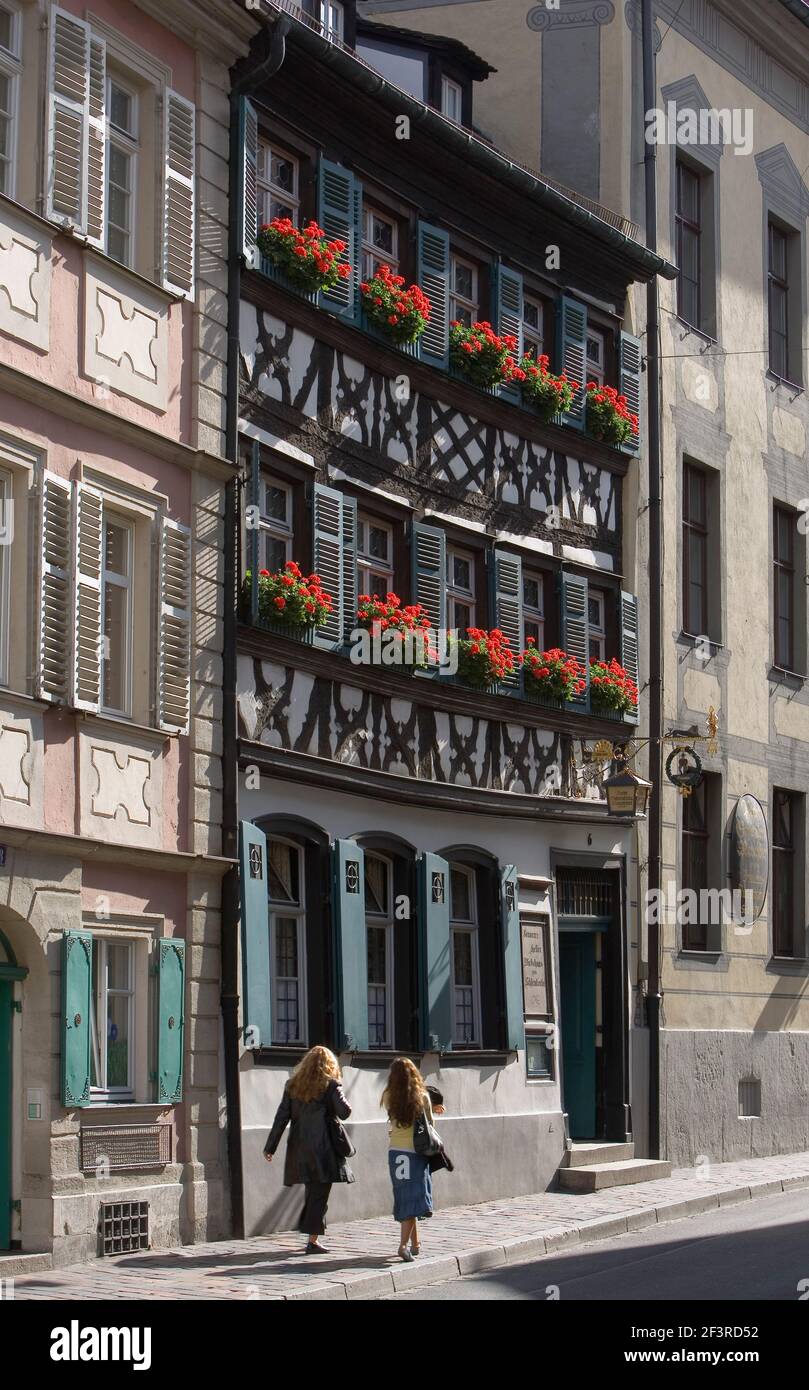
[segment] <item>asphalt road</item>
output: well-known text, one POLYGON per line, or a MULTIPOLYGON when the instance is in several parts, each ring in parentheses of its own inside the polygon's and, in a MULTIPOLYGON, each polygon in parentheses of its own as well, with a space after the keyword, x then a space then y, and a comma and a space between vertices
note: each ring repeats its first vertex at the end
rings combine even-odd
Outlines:
POLYGON ((653 1227, 519 1265, 508 1266, 391 1296, 387 1301, 538 1300, 598 1301, 737 1300, 776 1301, 809 1301, 809 1191, 805 1189, 732 1205, 678 1221, 653 1227))

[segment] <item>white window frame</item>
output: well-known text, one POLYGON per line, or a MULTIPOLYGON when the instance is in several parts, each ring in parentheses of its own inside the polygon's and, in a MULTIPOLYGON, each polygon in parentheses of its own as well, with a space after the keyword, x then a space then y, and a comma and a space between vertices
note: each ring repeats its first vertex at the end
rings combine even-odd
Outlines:
POLYGON ((371 583, 371 572, 385 573, 385 592, 378 595, 382 600, 393 587, 394 577, 393 550, 393 528, 391 524, 375 517, 360 513, 358 517, 358 532, 357 561, 359 593, 374 593, 371 583), (368 543, 370 526, 385 531, 388 540, 387 557, 385 562, 370 556, 368 543))
POLYGON ((588 652, 589 660, 606 661, 606 591, 588 586, 588 652), (597 627, 591 622, 589 608, 594 601, 599 607, 599 622, 597 627), (594 655, 591 650, 594 642, 598 642, 599 655, 594 655))
POLYGON ((482 1047, 479 951, 477 888, 477 876, 473 867, 451 861, 449 867, 450 929, 451 946, 450 963, 452 1009, 452 1029, 453 1045, 459 1047, 482 1047), (472 986, 455 986, 455 937, 462 934, 471 937, 472 986), (473 1038, 459 1038, 456 1033, 456 989, 470 989, 472 993, 473 1038), (460 873, 468 880, 470 915, 469 919, 454 917, 454 900, 452 890, 452 873, 460 873))
POLYGON ((274 142, 260 136, 258 142, 256 173, 256 180, 259 226, 269 223, 273 220, 272 201, 283 201, 291 210, 291 219, 296 228, 300 223, 300 159, 285 149, 277 147, 274 142), (272 163, 273 157, 285 159, 294 167, 294 187, 291 193, 282 189, 272 181, 272 163))
POLYGON ((463 110, 463 88, 461 84, 446 76, 442 75, 441 84, 441 114, 457 124, 462 124, 463 110), (458 113, 456 115, 451 108, 454 104, 458 113))
POLYGON ((99 707, 101 712, 121 717, 130 717, 132 705, 132 646, 134 626, 134 524, 131 518, 117 511, 104 500, 102 508, 101 632, 102 653, 100 674, 99 707), (106 666, 110 659, 107 639, 105 635, 107 591, 108 583, 123 589, 127 592, 126 617, 124 628, 122 687, 124 694, 124 708, 120 709, 107 705, 104 698, 106 666), (125 530, 127 551, 126 560, 127 573, 123 574, 108 569, 106 563, 106 530, 108 521, 125 530))
POLYGON ((266 561, 266 550, 264 541, 268 538, 274 541, 282 541, 285 547, 285 562, 293 558, 292 551, 294 536, 294 495, 292 485, 284 479, 262 471, 260 480, 261 494, 259 521, 259 568, 270 568, 266 561), (283 491, 286 497, 286 515, 284 523, 264 512, 265 490, 269 487, 276 487, 283 491))
POLYGON ((90 1018, 91 1050, 94 1056, 97 1078, 101 1084, 91 1087, 91 1102, 132 1100, 135 1094, 134 1067, 136 1051, 136 997, 137 991, 136 944, 133 939, 93 933, 93 970, 95 976, 96 947, 99 947, 99 970, 94 979, 94 991, 90 1018), (128 985, 126 990, 113 990, 112 994, 122 994, 128 998, 127 1023, 128 1051, 127 1086, 110 1087, 107 1083, 106 1025, 108 1012, 106 1005, 109 993, 106 982, 107 944, 125 947, 127 951, 128 971, 128 985), (103 1036, 105 1046, 102 1052, 101 1040, 103 1036))
POLYGON ((308 1009, 307 986, 305 851, 302 846, 281 836, 269 834, 267 852, 269 864, 270 845, 273 842, 284 845, 296 854, 298 861, 298 903, 285 903, 278 899, 269 898, 270 959, 272 988, 272 1043, 282 1046, 306 1045, 308 1040, 308 1009), (296 978, 298 993, 298 1038, 281 1038, 277 1031, 280 1013, 279 984, 294 977, 280 977, 278 971, 278 918, 290 918, 296 920, 298 973, 296 978))
POLYGON ((448 630, 452 631, 463 626, 464 633, 466 628, 475 626, 476 595, 475 590, 476 573, 475 568, 475 556, 461 547, 448 543, 446 551, 446 594, 447 624, 448 630), (453 561, 456 557, 467 561, 470 566, 471 588, 466 590, 454 582, 453 561), (461 604, 469 609, 469 621, 460 626, 455 615, 456 603, 461 604))
POLYGON ((104 208, 104 245, 106 253, 118 263, 131 268, 137 264, 136 236, 138 224, 138 205, 140 96, 136 88, 129 82, 114 72, 106 74, 106 90, 105 94, 106 110, 106 137, 104 208), (111 163, 110 150, 114 146, 129 159, 130 178, 129 199, 129 228, 116 228, 127 235, 128 256, 126 260, 118 262, 109 250, 110 218, 111 201, 110 196, 111 163), (112 106, 111 95, 113 85, 126 94, 132 103, 133 127, 135 132, 125 132, 112 124, 111 113, 112 106))
POLYGON ((385 865, 387 876, 387 888, 388 910, 386 915, 370 912, 365 907, 366 939, 366 974, 368 953, 368 929, 372 928, 384 931, 385 947, 385 982, 367 980, 367 988, 369 992, 372 987, 385 987, 385 1040, 373 1043, 370 1039, 370 1016, 369 1020, 369 1046, 374 1049, 390 1049, 394 1047, 393 1010, 394 967, 393 956, 394 939, 393 934, 393 917, 394 899, 393 864, 389 858, 375 851, 366 851, 364 864, 366 872, 369 859, 373 858, 385 865))
POLYGON ((398 223, 396 219, 373 206, 364 203, 361 254, 362 280, 371 279, 380 264, 386 264, 395 275, 399 270, 398 223), (373 218, 391 226, 393 231, 391 254, 381 251, 373 242, 373 218))
POLYGON ((539 651, 543 651, 545 647, 545 628, 546 616, 544 612, 545 583, 543 573, 539 571, 524 570, 522 579, 523 591, 522 595, 523 611, 523 620, 525 629, 536 626, 539 634, 537 646, 539 651), (527 581, 537 582, 540 602, 539 607, 535 607, 527 602, 525 595, 525 586, 527 581))
POLYGON ((544 352, 544 304, 538 296, 525 292, 523 298, 523 334, 524 350, 527 354, 533 347, 535 360, 544 352), (537 308, 538 325, 530 324, 527 320, 525 311, 528 304, 537 308))
POLYGON ((319 19, 324 36, 331 41, 343 42, 345 30, 345 13, 344 6, 337 0, 320 0, 319 9, 319 19))
POLYGON ((0 9, 8 13, 11 19, 11 49, 0 48, 0 70, 9 80, 10 101, 7 116, 10 128, 9 149, 5 158, 9 172, 8 179, 8 186, 4 191, 6 196, 13 199, 16 193, 17 158, 19 120, 19 80, 22 70, 21 32, 21 15, 18 7, 7 0, 0 0, 0 9))
POLYGON ((600 385, 604 384, 605 374, 606 335, 601 331, 588 325, 586 335, 586 381, 594 381, 600 385), (600 361, 590 356, 589 347, 591 341, 598 342, 600 361))
POLYGON ((8 685, 11 615, 11 586, 12 552, 14 529, 14 479, 12 473, 4 467, 0 466, 0 524, 4 532, 11 526, 12 543, 0 543, 0 686, 8 685))
POLYGON ((470 314, 472 323, 478 320, 480 311, 479 294, 479 274, 477 264, 452 250, 450 256, 450 293, 449 297, 450 313, 450 322, 460 318, 459 309, 468 310, 470 314), (464 266, 472 271, 472 297, 468 298, 458 293, 455 287, 455 274, 457 266, 464 266))

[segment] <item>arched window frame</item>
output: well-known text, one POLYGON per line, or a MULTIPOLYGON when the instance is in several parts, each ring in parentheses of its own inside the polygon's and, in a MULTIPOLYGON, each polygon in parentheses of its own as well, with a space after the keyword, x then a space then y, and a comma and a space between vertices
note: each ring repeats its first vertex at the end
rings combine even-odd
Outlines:
POLYGON ((305 847, 289 837, 269 832, 267 838, 269 926, 271 962, 273 1043, 282 1046, 306 1046, 308 1042, 307 933, 306 879, 305 847), (280 845, 289 849, 297 858, 297 901, 284 902, 279 898, 273 898, 270 874, 273 845, 280 845), (297 975, 293 976, 282 975, 279 966, 279 922, 282 918, 295 922, 297 975), (293 979, 297 982, 297 1009, 298 1025, 295 1036, 281 1036, 286 1030, 286 1019, 282 1025, 283 1005, 289 1003, 289 993, 282 994, 281 986, 293 979))

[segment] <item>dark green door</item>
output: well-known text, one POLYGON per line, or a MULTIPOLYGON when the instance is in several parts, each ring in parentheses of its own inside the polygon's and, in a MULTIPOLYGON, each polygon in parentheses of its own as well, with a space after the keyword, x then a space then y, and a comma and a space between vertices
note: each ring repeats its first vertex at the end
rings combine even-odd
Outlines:
POLYGON ((11 1090, 12 1078, 11 1057, 13 983, 9 981, 0 979, 0 1250, 7 1250, 10 1244, 11 1192, 11 1090))
POLYGON ((591 932, 562 933, 560 937, 561 1039, 564 1099, 564 1107, 568 1114, 571 1138, 590 1139, 596 1137, 596 1037, 595 992, 596 970, 595 934, 591 932))

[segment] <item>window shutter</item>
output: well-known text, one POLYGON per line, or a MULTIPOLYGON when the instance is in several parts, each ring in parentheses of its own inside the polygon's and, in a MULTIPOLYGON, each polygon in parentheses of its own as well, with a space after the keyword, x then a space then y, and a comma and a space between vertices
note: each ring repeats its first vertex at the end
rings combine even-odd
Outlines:
POLYGON ((430 318, 420 340, 421 358, 428 363, 446 369, 448 365, 449 337, 450 246, 448 232, 426 223, 418 222, 418 283, 431 304, 430 318))
MULTIPOLYGON (((622 591, 620 597, 620 638, 621 664, 639 689, 639 632, 638 601, 635 595, 622 591)), ((637 723, 639 719, 639 707, 633 712, 624 713, 624 719, 629 722, 637 723)))
POLYGON ((92 35, 90 43, 88 141, 87 179, 88 183, 87 234, 89 242, 103 249, 105 244, 106 156, 106 46, 103 40, 92 35))
POLYGON ((241 219, 240 236, 241 251, 248 265, 255 266, 258 262, 256 239, 258 228, 258 194, 257 173, 258 151, 258 121, 256 109, 246 97, 241 100, 241 146, 242 152, 240 214, 241 219))
POLYGON ((367 1051, 369 1046, 367 952, 364 898, 364 853, 360 846, 349 840, 336 840, 333 846, 333 890, 337 1000, 336 1045, 340 1051, 367 1051))
POLYGON ((316 483, 313 494, 314 567, 321 579, 324 590, 332 598, 332 610, 325 623, 316 630, 315 639, 319 645, 340 646, 355 624, 357 590, 356 555, 357 520, 356 499, 348 497, 334 489, 316 483))
POLYGON ((320 295, 321 305, 353 321, 357 318, 359 306, 359 267, 361 244, 361 185, 349 170, 338 164, 321 158, 318 168, 318 219, 329 240, 340 239, 347 244, 342 260, 351 266, 351 276, 339 281, 333 289, 320 295))
POLYGON ((72 930, 64 932, 62 941, 61 980, 61 1099, 64 1106, 70 1108, 88 1106, 90 1098, 90 1016, 93 1005, 92 992, 92 934, 85 931, 72 930))
POLYGON ((159 728, 187 734, 190 720, 190 672, 192 616, 191 611, 191 531, 186 527, 163 516, 161 523, 159 562, 159 589, 160 605, 157 674, 157 710, 159 728))
POLYGON ((57 7, 52 12, 49 51, 48 144, 46 175, 46 216, 83 232, 87 229, 88 182, 85 172, 88 166, 88 131, 90 100, 91 35, 89 25, 57 7))
POLYGON ((412 556, 414 601, 423 605, 434 629, 444 629, 446 625, 446 540, 444 530, 414 521, 412 529, 412 556))
POLYGON ((182 1100, 184 1032, 185 941, 177 938, 162 938, 157 941, 158 955, 158 1037, 157 1060, 158 1086, 157 1103, 173 1103, 182 1100))
POLYGON ((357 623, 358 587, 357 560, 357 539, 358 527, 356 498, 342 494, 343 528, 342 565, 342 582, 343 624, 342 635, 344 643, 350 641, 350 636, 357 623))
POLYGON ((71 617, 71 546, 72 524, 70 483, 54 474, 45 471, 42 481, 40 528, 39 625, 36 682, 37 698, 50 701, 67 701, 70 689, 69 668, 71 617))
POLYGON ((589 639, 588 616, 588 584, 586 579, 577 575, 562 573, 562 647, 568 655, 573 656, 584 666, 586 686, 584 694, 569 704, 578 707, 586 705, 589 692, 589 639))
POLYGON ((501 871, 501 912, 506 1014, 506 1044, 509 1049, 523 1049, 525 1044, 522 956, 519 905, 519 884, 515 865, 507 865, 501 871))
POLYGON ((418 876, 423 996, 423 1012, 422 1044, 428 1051, 451 1051, 452 1037, 451 971, 450 966, 451 945, 449 919, 449 865, 444 859, 430 852, 423 852, 418 861, 418 876))
POLYGON ((490 560, 493 583, 493 609, 495 616, 495 626, 501 629, 508 639, 515 661, 515 672, 500 683, 505 686, 517 689, 520 685, 520 668, 518 658, 525 646, 524 633, 522 589, 522 564, 521 557, 502 550, 494 550, 490 560))
POLYGON ((559 307, 558 320, 558 360, 568 377, 578 383, 582 389, 576 393, 571 409, 563 415, 563 423, 579 429, 584 429, 585 414, 586 356, 587 310, 582 303, 568 296, 563 296, 559 307))
POLYGON ((619 338, 619 391, 626 396, 629 410, 638 416, 639 422, 638 434, 625 443, 623 447, 627 452, 637 452, 640 445, 640 426, 642 351, 640 339, 622 331, 619 338))
MULTIPOLYGON (((518 365, 523 355, 523 278, 519 273, 506 267, 501 262, 495 266, 495 281, 498 333, 502 335, 510 335, 516 338, 517 346, 513 355, 518 365)), ((515 403, 520 403, 522 396, 518 385, 500 387, 499 395, 515 403)))
POLYGON ((103 544, 103 504, 101 494, 83 482, 76 485, 75 530, 74 644, 73 703, 77 708, 97 711, 101 705, 102 687, 102 627, 101 623, 103 544))
POLYGON ((250 822, 241 821, 239 840, 240 867, 243 1018, 245 1033, 250 1030, 249 1042, 252 1047, 268 1046, 272 1039, 272 994, 267 871, 267 841, 263 831, 250 822))
POLYGON ((194 291, 195 203, 195 106, 172 89, 165 92, 164 137, 163 288, 192 300, 194 291))
POLYGON ((253 525, 247 529, 247 554, 251 580, 250 591, 251 621, 255 623, 258 617, 259 597, 259 588, 258 579, 260 552, 260 527, 256 524, 261 512, 261 453, 259 440, 254 440, 251 447, 249 493, 249 504, 253 511, 253 525))

